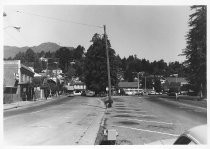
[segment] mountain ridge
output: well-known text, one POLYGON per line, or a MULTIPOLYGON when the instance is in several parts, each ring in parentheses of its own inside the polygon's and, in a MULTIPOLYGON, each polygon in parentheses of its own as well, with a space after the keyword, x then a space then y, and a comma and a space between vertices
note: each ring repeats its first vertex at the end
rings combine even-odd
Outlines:
MULTIPOLYGON (((26 52, 27 50, 27 49, 31 48, 35 53, 43 51, 46 52, 51 51, 49 52, 54 52, 60 48, 63 47, 55 43, 51 42, 45 42, 43 43, 42 43, 37 46, 26 46, 22 47, 12 46, 5 45, 3 48, 4 52, 4 58, 8 58, 11 57, 13 58, 17 53, 22 52, 26 52)), ((66 47, 69 48, 71 50, 75 48, 73 47, 66 47)))

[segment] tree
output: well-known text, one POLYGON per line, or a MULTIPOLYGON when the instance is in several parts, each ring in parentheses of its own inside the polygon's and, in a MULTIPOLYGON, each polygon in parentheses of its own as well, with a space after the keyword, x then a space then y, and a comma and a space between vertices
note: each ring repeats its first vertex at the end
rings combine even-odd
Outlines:
POLYGON ((206 62, 206 11, 207 7, 203 5, 195 5, 197 6, 192 6, 191 8, 194 12, 190 15, 189 24, 190 29, 186 37, 187 42, 187 46, 186 47, 183 51, 183 55, 185 55, 187 60, 186 60, 184 64, 186 65, 188 74, 187 78, 189 82, 193 87, 195 91, 205 95, 206 97, 207 92, 206 90, 207 86, 206 79, 207 81, 206 62))
POLYGON ((25 55, 25 53, 24 52, 20 52, 16 54, 14 58, 14 60, 21 60, 22 63, 26 62, 25 55))
POLYGON ((61 68, 63 72, 67 72, 68 70, 68 68, 72 59, 73 59, 73 52, 69 50, 70 49, 66 47, 62 47, 55 52, 55 57, 58 58, 59 58, 59 68, 61 68))
MULTIPOLYGON (((96 92, 96 93, 103 92, 101 91, 105 92, 108 85, 107 65, 106 54, 105 39, 98 34, 96 32, 92 38, 91 43, 92 41, 92 45, 88 48, 85 59, 84 66, 84 72, 85 82, 87 86, 87 88, 96 92)), ((117 61, 118 61, 116 57, 114 49, 112 49, 109 40, 107 41, 109 50, 110 66, 110 70, 111 82, 112 86, 115 86, 118 82, 117 76, 119 64, 117 61)))
POLYGON ((157 92, 161 92, 162 88, 160 79, 159 78, 155 78, 154 85, 155 91, 157 92))
POLYGON ((28 51, 25 52, 25 58, 26 62, 34 62, 35 60, 36 55, 32 49, 30 48, 26 50, 28 51))
POLYGON ((74 59, 79 60, 81 60, 84 55, 84 52, 85 48, 80 45, 78 45, 76 49, 73 50, 73 55, 74 59))

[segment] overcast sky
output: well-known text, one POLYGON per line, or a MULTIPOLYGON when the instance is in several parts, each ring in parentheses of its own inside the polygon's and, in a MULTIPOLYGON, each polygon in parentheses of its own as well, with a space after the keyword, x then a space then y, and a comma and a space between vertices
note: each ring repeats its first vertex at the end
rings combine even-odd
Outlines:
POLYGON ((4 6, 4 12, 6 12, 7 16, 3 18, 4 28, 4 45, 17 46, 21 47, 24 46, 35 46, 45 42, 54 42, 63 46, 71 46, 76 47, 80 44, 87 50, 91 43, 90 41, 95 32, 96 33, 103 34, 103 28, 95 27, 95 26, 103 26, 106 23, 108 37, 111 42, 112 48, 122 57, 136 54, 138 58, 145 58, 151 61, 162 59, 167 62, 178 61, 182 62, 186 58, 183 56, 177 56, 182 53, 182 49, 185 48, 186 44, 185 36, 189 30, 188 25, 188 19, 191 12, 189 6, 92 6, 56 5, 25 5, 23 6, 19 5, 17 6, 4 6), (20 26, 21 28, 20 32, 17 31, 10 27, 6 28, 5 27, 13 25, 14 26, 20 26), (94 27, 73 23, 73 22, 95 25, 94 27))

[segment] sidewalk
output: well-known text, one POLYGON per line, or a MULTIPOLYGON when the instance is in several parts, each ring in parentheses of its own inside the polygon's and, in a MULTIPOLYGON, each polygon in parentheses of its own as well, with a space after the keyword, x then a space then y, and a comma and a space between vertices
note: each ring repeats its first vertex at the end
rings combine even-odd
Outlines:
POLYGON ((41 98, 37 99, 34 101, 20 101, 8 104, 4 104, 3 107, 4 111, 7 110, 15 109, 25 107, 33 106, 46 103, 57 99, 60 99, 67 96, 65 95, 59 95, 61 96, 56 96, 58 97, 54 96, 49 98, 47 98, 47 101, 45 98, 41 98))
POLYGON ((198 97, 189 96, 181 95, 178 96, 178 100, 175 100, 177 99, 173 96, 163 95, 159 95, 161 96, 157 96, 165 99, 165 100, 172 101, 176 102, 181 104, 181 103, 186 105, 198 107, 205 108, 207 108, 207 102, 206 98, 205 100, 198 100, 198 97))

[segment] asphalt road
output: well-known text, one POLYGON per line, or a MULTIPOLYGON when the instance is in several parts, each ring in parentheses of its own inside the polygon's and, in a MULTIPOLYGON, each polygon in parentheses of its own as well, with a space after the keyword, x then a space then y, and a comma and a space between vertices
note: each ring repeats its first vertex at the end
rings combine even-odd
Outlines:
POLYGON ((104 114, 104 106, 102 102, 97 98, 92 98, 86 97, 76 96, 74 97, 68 97, 50 102, 46 104, 22 109, 12 110, 4 112, 4 144, 7 145, 68 145, 87 144, 85 145, 93 144, 97 135, 99 124, 104 114))
POLYGON ((156 96, 142 96, 138 97, 132 96, 121 96, 117 97, 114 97, 114 101, 113 108, 109 109, 106 113, 105 124, 106 129, 116 129, 119 134, 117 138, 117 144, 132 144, 136 145, 141 144, 147 144, 155 141, 167 139, 174 139, 178 137, 183 131, 196 126, 207 123, 207 113, 206 109, 203 109, 185 106, 181 104, 177 104, 173 102, 167 102, 166 100, 156 96))

